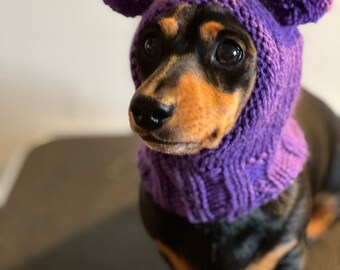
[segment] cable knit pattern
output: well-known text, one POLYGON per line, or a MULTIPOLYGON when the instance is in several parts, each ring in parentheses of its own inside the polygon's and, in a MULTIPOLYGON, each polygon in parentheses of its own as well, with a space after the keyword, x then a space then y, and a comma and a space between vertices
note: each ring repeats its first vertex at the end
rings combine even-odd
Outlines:
MULTIPOLYGON (((291 116, 300 88, 302 49, 302 39, 297 27, 290 23, 285 27, 268 6, 271 1, 261 0, 262 4, 257 0, 155 0, 143 16, 131 48, 131 66, 133 78, 137 87, 141 83, 135 55, 136 43, 139 32, 147 22, 157 19, 159 15, 181 2, 199 5, 211 3, 218 4, 231 13, 250 34, 255 44, 258 55, 257 81, 253 93, 230 134, 225 136, 218 148, 210 150, 206 149, 194 155, 174 156, 155 152, 143 145, 139 152, 139 169, 143 184, 156 202, 164 208, 186 218, 193 223, 210 222, 218 220, 232 221, 275 199, 292 184, 302 170, 307 157, 307 148, 303 133, 291 116)), ((317 20, 327 9, 323 9, 318 14, 310 13, 310 20, 317 20)), ((287 1, 279 1, 281 3, 307 3, 308 1, 287 1)), ((327 5, 329 0, 319 1, 327 5)), ((295 12, 294 23, 298 22, 295 12)), ((281 14, 281 10, 275 10, 281 14)))

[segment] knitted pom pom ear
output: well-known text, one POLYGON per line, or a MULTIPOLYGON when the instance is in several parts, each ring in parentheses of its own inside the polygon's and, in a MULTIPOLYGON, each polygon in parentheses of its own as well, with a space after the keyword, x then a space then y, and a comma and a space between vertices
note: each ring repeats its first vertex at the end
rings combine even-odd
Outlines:
POLYGON ((288 26, 289 25, 298 25, 307 23, 311 22, 315 22, 323 16, 328 10, 333 0, 259 0, 273 15, 278 22, 282 25, 288 26))
POLYGON ((125 16, 130 17, 134 17, 143 14, 143 12, 147 10, 150 5, 151 5, 153 0, 104 0, 105 4, 109 5, 113 10, 125 16))

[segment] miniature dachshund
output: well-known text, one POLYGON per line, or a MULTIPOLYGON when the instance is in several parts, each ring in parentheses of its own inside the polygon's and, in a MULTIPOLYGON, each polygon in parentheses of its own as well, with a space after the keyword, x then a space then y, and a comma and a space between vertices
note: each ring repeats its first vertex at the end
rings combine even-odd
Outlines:
MULTIPOLYGON (((252 93, 256 81, 257 55, 255 45, 246 30, 230 15, 224 9, 211 5, 197 7, 193 5, 178 5, 159 18, 157 22, 149 23, 142 30, 137 42, 137 60, 142 79, 142 83, 131 100, 129 112, 131 127, 152 150, 169 154, 182 155, 195 153, 205 148, 214 148, 218 146, 222 138, 231 131, 252 93), (197 51, 210 54, 214 49, 215 66, 198 60, 197 51), (225 29, 232 29, 233 39, 215 39, 223 34, 225 29), (231 72, 224 66, 240 65, 237 72, 231 72), (200 84, 200 91, 196 91, 195 85, 200 84), (189 33, 200 33, 198 38, 189 33), (167 44, 162 47, 164 39, 167 44)), ((309 159, 302 172, 291 187, 282 193, 279 198, 259 208, 242 218, 230 223, 225 221, 197 224, 192 224, 185 219, 160 207, 142 186, 140 192, 140 204, 142 219, 149 234, 155 241, 160 252, 174 270, 298 270, 303 268, 303 253, 307 241, 315 241, 332 225, 339 216, 340 211, 339 194, 340 187, 336 180, 340 175, 335 164, 340 161, 340 143, 339 120, 326 105, 309 93, 302 90, 294 112, 294 117, 304 131, 310 152, 309 159), (288 242, 281 239, 290 239, 288 242)))

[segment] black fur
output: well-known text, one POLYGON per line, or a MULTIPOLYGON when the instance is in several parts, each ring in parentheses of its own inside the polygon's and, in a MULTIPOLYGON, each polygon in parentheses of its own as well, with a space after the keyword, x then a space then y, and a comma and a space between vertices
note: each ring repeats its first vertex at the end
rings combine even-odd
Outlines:
MULTIPOLYGON (((256 72, 256 55, 251 55, 248 50, 251 46, 252 42, 250 37, 247 32, 243 29, 230 14, 226 14, 224 10, 211 6, 209 8, 205 7, 192 8, 185 16, 185 28, 180 28, 179 33, 173 38, 168 39, 163 35, 157 22, 149 23, 140 33, 137 43, 137 56, 139 71, 143 80, 149 77, 158 67, 167 62, 170 56, 174 55, 181 56, 191 54, 199 64, 204 67, 203 71, 207 81, 227 92, 233 92, 239 89, 246 89, 256 72), (226 67, 218 63, 215 59, 215 54, 218 44, 227 38, 237 40, 244 49, 244 58, 237 66, 231 67, 226 67), (220 32, 217 38, 217 42, 209 44, 201 39, 199 32, 199 28, 202 22, 217 21, 224 25, 226 29, 220 32), (159 40, 161 49, 160 53, 155 57, 146 55, 144 51, 144 43, 149 38, 155 38, 159 40)), ((159 84, 175 85, 182 72, 190 63, 180 63, 183 67, 174 69, 173 74, 167 76, 166 80, 159 84)))
MULTIPOLYGON (((310 196, 305 192, 305 188, 308 184, 308 179, 301 176, 300 182, 290 189, 296 189, 298 193, 297 199, 294 203, 290 211, 286 211, 277 216, 276 212, 277 208, 285 208, 285 202, 280 201, 280 199, 254 211, 251 214, 232 223, 222 222, 199 224, 191 224, 185 219, 166 211, 158 206, 147 192, 141 186, 140 199, 141 214, 145 226, 152 238, 160 240, 167 245, 180 256, 186 259, 195 270, 243 270, 246 266, 260 258, 279 244, 291 239, 304 239, 304 231, 311 208, 310 196)), ((302 265, 300 256, 287 255, 279 265, 302 265)), ((293 191, 287 190, 286 194, 293 191)), ((295 269, 293 268, 282 268, 285 269, 295 269)))
MULTIPOLYGON (((335 152, 333 145, 340 146, 339 121, 329 109, 320 101, 306 92, 302 92, 300 100, 296 108, 295 117, 305 132, 310 150, 310 158, 304 170, 292 186, 275 200, 232 223, 222 221, 213 223, 199 224, 191 224, 185 219, 167 211, 158 206, 147 192, 141 186, 140 199, 140 204, 142 219, 149 234, 156 240, 160 240, 191 265, 194 270, 243 270, 249 265, 259 259, 279 245, 295 238, 299 242, 277 265, 276 270, 299 270, 302 266, 302 248, 305 238, 305 230, 311 215, 313 203, 313 196, 319 191, 328 187, 328 191, 335 192, 335 179, 339 178, 340 173, 335 164, 339 161, 340 151, 335 152), (330 180, 325 182, 328 174, 330 180)), ((227 30, 220 33, 217 39, 217 43, 227 37, 233 36, 242 42, 244 48, 249 48, 252 42, 247 34, 231 16, 220 9, 212 6, 189 9, 184 16, 186 23, 186 28, 181 30, 175 38, 167 39, 162 36, 157 23, 152 23, 142 30, 138 43, 139 49, 137 55, 140 71, 143 79, 147 79, 157 68, 168 60, 171 55, 181 55, 192 54, 201 66, 207 81, 220 87, 228 92, 232 92, 249 84, 250 78, 254 75, 256 68, 256 56, 252 55, 245 49, 246 56, 242 63, 231 70, 226 69, 213 63, 211 59, 217 44, 208 45, 200 39, 198 32, 199 26, 203 21, 215 20, 225 25, 227 30), (149 58, 143 52, 145 39, 151 35, 157 36, 161 40, 162 50, 157 57, 149 58)), ((175 85, 183 70, 191 67, 183 63, 174 68, 159 87, 175 85)))

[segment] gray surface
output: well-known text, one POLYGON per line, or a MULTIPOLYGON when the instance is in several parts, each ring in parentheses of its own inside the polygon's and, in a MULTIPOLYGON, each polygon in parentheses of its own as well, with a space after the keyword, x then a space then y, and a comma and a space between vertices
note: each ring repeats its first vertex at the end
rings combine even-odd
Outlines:
MULTIPOLYGON (((71 270, 102 270, 107 269, 130 270, 139 270, 168 269, 158 255, 152 243, 146 235, 139 219, 137 204, 138 179, 135 168, 136 140, 131 138, 96 138, 92 139, 77 139, 58 141, 39 148, 32 153, 22 172, 6 207, 0 210, 0 270, 52 270, 56 269, 71 270)), ((340 224, 338 224, 318 243, 309 249, 307 270, 340 270, 340 224)))

